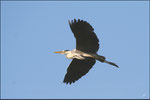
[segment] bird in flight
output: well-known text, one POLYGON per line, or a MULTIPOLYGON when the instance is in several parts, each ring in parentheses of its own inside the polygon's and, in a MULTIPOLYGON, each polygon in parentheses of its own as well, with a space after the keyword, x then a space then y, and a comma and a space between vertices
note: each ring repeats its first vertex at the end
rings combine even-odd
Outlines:
POLYGON ((73 59, 67 70, 67 72, 64 78, 64 80, 63 82, 67 84, 70 83, 70 84, 73 83, 79 79, 87 73, 89 72, 89 71, 95 63, 96 61, 97 60, 101 62, 109 64, 119 68, 115 63, 108 61, 107 61, 105 57, 97 54, 97 52, 99 48, 99 41, 95 33, 93 28, 88 22, 78 19, 79 20, 74 19, 74 20, 69 21, 69 24, 71 29, 73 33, 75 38, 76 38, 76 49, 69 51, 71 50, 66 50, 54 52, 56 53, 65 54, 68 59, 73 59))

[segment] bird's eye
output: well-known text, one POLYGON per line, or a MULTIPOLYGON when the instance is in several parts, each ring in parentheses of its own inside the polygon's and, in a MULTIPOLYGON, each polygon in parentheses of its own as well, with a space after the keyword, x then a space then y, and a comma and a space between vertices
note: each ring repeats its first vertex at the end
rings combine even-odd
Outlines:
POLYGON ((70 50, 66 50, 64 51, 68 51, 70 50))

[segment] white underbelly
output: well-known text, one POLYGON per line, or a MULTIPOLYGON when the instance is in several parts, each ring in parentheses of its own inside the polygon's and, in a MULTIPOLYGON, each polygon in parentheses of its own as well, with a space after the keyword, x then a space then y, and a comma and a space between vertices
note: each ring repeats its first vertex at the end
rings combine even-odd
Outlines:
POLYGON ((84 57, 79 54, 75 53, 68 53, 66 56, 66 58, 71 59, 75 58, 80 59, 86 59, 84 57))
POLYGON ((80 53, 70 52, 65 56, 69 59, 73 59, 74 58, 83 60, 84 59, 86 58, 84 57, 93 57, 90 55, 85 53, 81 53, 80 55, 80 53))
POLYGON ((69 52, 66 56, 66 58, 70 59, 74 59, 73 58, 74 55, 70 53, 69 52))

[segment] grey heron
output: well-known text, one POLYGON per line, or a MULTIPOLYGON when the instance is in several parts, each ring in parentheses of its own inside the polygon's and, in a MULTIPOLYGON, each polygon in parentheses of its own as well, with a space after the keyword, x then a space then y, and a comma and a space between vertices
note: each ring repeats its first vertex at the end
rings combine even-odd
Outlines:
POLYGON ((115 63, 108 61, 107 61, 105 57, 97 54, 97 52, 99 48, 99 41, 95 33, 93 28, 88 22, 78 19, 79 20, 74 19, 74 20, 69 21, 69 24, 71 29, 73 33, 75 38, 76 38, 76 49, 70 51, 68 50, 58 51, 54 53, 56 53, 65 54, 68 59, 73 59, 67 70, 67 72, 64 78, 64 80, 63 82, 67 84, 70 83, 70 84, 73 83, 79 79, 87 73, 89 72, 89 71, 95 63, 96 61, 97 60, 104 63, 107 63, 114 66, 120 68, 115 63))

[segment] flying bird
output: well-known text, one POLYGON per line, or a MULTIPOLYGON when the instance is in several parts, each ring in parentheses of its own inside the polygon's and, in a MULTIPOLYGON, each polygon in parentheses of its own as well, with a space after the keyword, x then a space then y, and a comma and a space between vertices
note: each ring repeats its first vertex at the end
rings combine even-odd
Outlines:
POLYGON ((67 72, 64 78, 64 80, 63 82, 67 84, 70 83, 70 84, 73 83, 79 79, 87 73, 89 72, 89 71, 95 63, 96 61, 97 60, 101 62, 109 64, 119 68, 115 63, 108 61, 107 61, 105 57, 97 54, 97 52, 99 48, 99 41, 95 33, 93 28, 88 22, 78 19, 79 20, 74 19, 74 20, 69 21, 69 24, 71 29, 73 33, 75 38, 76 38, 76 49, 69 51, 71 50, 66 50, 54 52, 56 53, 65 54, 68 59, 73 59, 67 70, 67 72))

